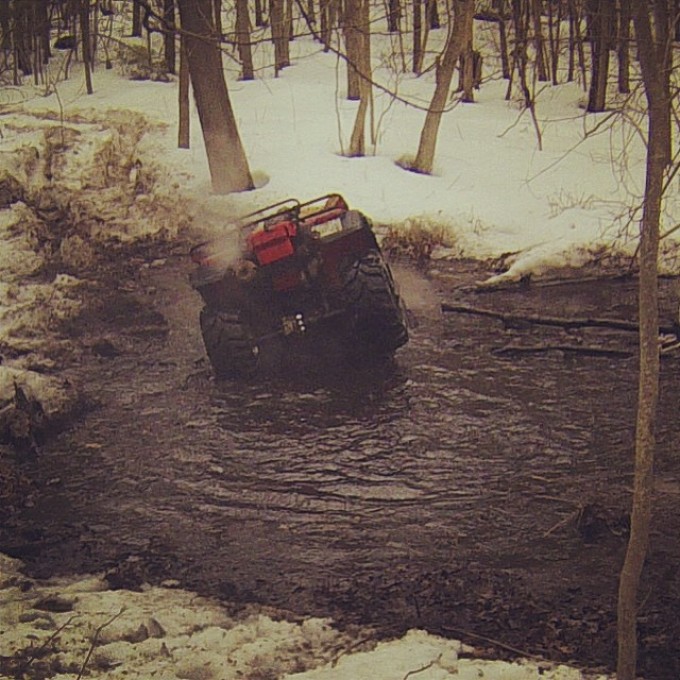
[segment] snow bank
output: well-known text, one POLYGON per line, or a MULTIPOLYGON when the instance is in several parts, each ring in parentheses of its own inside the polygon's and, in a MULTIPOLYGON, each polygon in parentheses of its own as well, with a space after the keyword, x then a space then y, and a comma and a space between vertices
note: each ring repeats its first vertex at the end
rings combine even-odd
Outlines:
POLYGON ((376 643, 368 631, 339 632, 328 620, 313 618, 294 623, 278 616, 249 609, 231 614, 219 603, 184 590, 162 587, 144 587, 141 592, 107 589, 107 583, 99 576, 38 581, 23 576, 20 562, 0 554, 0 676, 31 671, 49 677, 56 674, 64 680, 75 680, 85 668, 85 677, 172 680, 278 680, 388 680, 415 677, 421 680, 539 680, 579 680, 589 677, 604 680, 605 676, 587 675, 575 668, 525 661, 513 663, 466 658, 474 651, 457 641, 440 638, 418 630, 409 631, 402 639, 376 643))
POLYGON ((0 348, 3 360, 0 370, 0 407, 8 404, 15 382, 39 402, 46 417, 63 415, 72 405, 54 407, 55 400, 70 401, 77 398, 69 392, 68 400, 60 393, 62 380, 41 375, 58 367, 61 358, 73 353, 74 347, 61 331, 66 323, 77 316, 81 308, 83 279, 87 279, 111 245, 143 239, 173 239, 191 222, 188 209, 178 192, 178 186, 156 159, 154 133, 164 127, 135 112, 107 111, 105 115, 91 110, 30 112, 18 108, 2 117, 0 188, 0 348))
POLYGON ((50 112, 33 114, 22 112, 4 116, 0 148, 4 163, 0 179, 0 346, 13 356, 39 351, 56 338, 59 325, 79 312, 79 279, 95 267, 108 244, 148 238, 170 238, 176 236, 191 220, 175 186, 163 173, 163 166, 142 149, 145 137, 153 127, 142 115, 129 112, 110 111, 104 116, 91 111, 58 116, 50 112))
POLYGON ((29 399, 39 399, 44 415, 51 420, 61 419, 69 414, 78 398, 77 392, 66 379, 53 377, 46 375, 5 366, 0 366, 0 408, 15 398, 15 385, 18 385, 29 399))

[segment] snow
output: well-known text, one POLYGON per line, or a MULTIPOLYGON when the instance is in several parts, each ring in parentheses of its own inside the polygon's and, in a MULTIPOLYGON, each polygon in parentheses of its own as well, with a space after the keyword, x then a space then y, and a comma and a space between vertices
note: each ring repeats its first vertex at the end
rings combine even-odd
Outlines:
POLYGON ((471 658, 474 650, 457 641, 444 639, 415 629, 396 640, 375 642, 369 630, 342 632, 334 628, 330 620, 315 618, 296 621, 253 607, 231 614, 215 601, 178 588, 145 586, 141 591, 109 590, 105 579, 97 575, 36 581, 23 576, 19 561, 0 555, 0 657, 16 660, 17 669, 51 670, 64 680, 75 680, 85 668, 87 677, 174 680, 235 680, 239 678, 295 680, 389 680, 414 677, 424 680, 531 680, 542 678, 549 680, 605 680, 605 676, 587 673, 562 665, 522 660, 512 663, 471 658))
MULTIPOLYGON (((0 132, 0 343, 21 357, 0 366, 0 407, 11 400, 16 381, 53 414, 67 409, 75 397, 63 380, 39 372, 51 366, 46 349, 64 343, 54 326, 79 312, 79 273, 96 262, 95 249, 110 242, 153 238, 172 239, 188 229, 215 236, 225 235, 234 216, 292 196, 305 200, 338 191, 385 230, 426 230, 440 235, 437 257, 504 258, 508 270, 486 281, 488 285, 580 267, 605 253, 630 256, 635 251, 645 167, 645 148, 639 134, 645 117, 583 113, 584 93, 577 83, 542 88, 536 104, 543 145, 540 151, 532 120, 515 95, 505 101, 506 82, 492 78, 476 93, 477 103, 454 105, 442 119, 433 176, 411 173, 401 167, 414 156, 433 82, 433 72, 419 79, 387 67, 392 61, 389 36, 374 39, 375 78, 412 105, 375 89, 375 140, 368 157, 351 159, 344 156, 357 104, 343 99, 344 67, 333 52, 325 53, 309 38, 292 42, 293 65, 274 78, 268 46, 258 47, 259 79, 240 82, 232 60, 225 60, 232 102, 257 190, 229 196, 213 196, 197 114, 192 108, 191 149, 177 150, 177 84, 126 79, 132 68, 94 71, 94 95, 85 95, 83 75, 75 67, 69 81, 59 82, 59 56, 46 69, 46 84, 3 90, 0 132), (55 247, 65 270, 49 279, 35 277, 50 256, 55 247)), ((91 650, 87 676, 206 680, 231 677, 353 680, 390 678, 522 680, 539 677, 566 680, 587 677, 577 669, 524 660, 513 664, 472 658, 461 643, 412 630, 399 640, 360 643, 365 632, 352 635, 335 630, 330 622, 312 619, 296 624, 257 610, 231 617, 220 604, 178 589, 146 587, 143 592, 110 591, 99 575, 44 583, 22 577, 19 562, 0 556, 0 656, 11 657, 23 649, 47 647, 64 680, 76 677, 91 650), (36 605, 53 597, 66 598, 68 611, 45 611, 36 605)), ((676 234, 663 241, 662 271, 680 274, 676 234)), ((680 192, 668 190, 662 232, 672 229, 680 217, 680 192)), ((477 26, 479 44, 493 40, 493 26, 477 26)), ((443 31, 431 33, 432 44, 441 43, 443 31)))
MULTIPOLYGON (((542 88, 536 101, 543 146, 541 151, 530 116, 516 96, 505 101, 506 82, 497 78, 483 84, 473 104, 458 104, 442 118, 433 176, 425 176, 406 171, 398 164, 415 155, 434 74, 419 79, 386 68, 391 48, 389 38, 374 39, 375 79, 415 105, 408 106, 375 89, 375 146, 364 159, 343 157, 357 105, 342 98, 346 69, 333 52, 324 53, 315 42, 304 38, 291 43, 293 65, 274 78, 265 48, 260 45, 260 79, 238 82, 235 64, 226 58, 231 97, 242 138, 258 190, 228 197, 211 196, 207 164, 198 119, 193 111, 191 150, 176 150, 177 82, 124 81, 115 70, 94 72, 95 94, 84 96, 82 77, 52 86, 58 95, 28 97, 21 108, 36 115, 77 112, 82 117, 106 115, 115 127, 117 117, 136 119, 132 111, 159 125, 142 143, 145 159, 160 159, 173 175, 179 190, 197 208, 196 221, 208 230, 222 230, 230 217, 290 196, 307 199, 336 190, 379 223, 398 226, 414 220, 446 228, 457 255, 486 258, 515 252, 515 259, 504 278, 512 280, 586 262, 591 252, 602 247, 633 253, 644 181, 645 149, 639 134, 644 115, 586 114, 581 107, 585 94, 577 83, 542 88)), ((668 191, 664 226, 673 227, 680 214, 680 192, 668 191)), ((480 45, 493 40, 494 26, 477 23, 477 40, 480 45)), ((671 271, 680 271, 675 251, 663 263, 671 271)), ((443 38, 441 31, 430 34, 434 44, 443 38)), ((103 143, 93 138, 93 153, 103 143)))

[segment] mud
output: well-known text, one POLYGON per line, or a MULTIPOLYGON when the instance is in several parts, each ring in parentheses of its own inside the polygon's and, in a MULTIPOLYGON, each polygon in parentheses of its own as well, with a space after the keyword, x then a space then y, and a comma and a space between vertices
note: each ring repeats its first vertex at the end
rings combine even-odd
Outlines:
MULTIPOLYGON (((477 293, 472 284, 487 274, 481 264, 461 262, 432 264, 424 274, 399 265, 397 274, 418 323, 410 342, 389 366, 336 366, 320 345, 286 357, 255 381, 217 383, 211 378, 198 331, 199 296, 187 285, 188 267, 182 247, 169 252, 141 251, 111 263, 91 278, 85 312, 65 330, 80 350, 65 372, 86 386, 93 406, 31 460, 21 462, 21 472, 36 486, 26 506, 12 515, 0 531, 0 550, 26 561, 33 576, 104 571, 112 587, 136 587, 175 578, 182 586, 239 603, 260 603, 306 615, 331 615, 340 623, 373 624, 387 635, 416 627, 461 638, 499 657, 524 653, 611 669, 615 655, 615 605, 618 574, 626 548, 636 397, 636 334, 608 329, 543 327, 439 310, 443 300, 513 314, 635 319, 636 281, 628 279, 534 285, 477 293)), ((663 358, 654 528, 641 591, 640 668, 646 678, 663 680, 680 677, 680 547, 678 543, 680 357, 672 353, 663 358)), ((674 301, 671 282, 663 281, 662 317, 671 319, 674 301)))

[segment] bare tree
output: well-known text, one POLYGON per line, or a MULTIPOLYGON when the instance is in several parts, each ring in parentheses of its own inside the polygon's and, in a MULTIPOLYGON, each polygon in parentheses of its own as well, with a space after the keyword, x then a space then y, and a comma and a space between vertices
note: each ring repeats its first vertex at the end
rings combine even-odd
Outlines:
POLYGON ((213 4, 214 20, 213 18, 215 32, 220 36, 221 36, 223 32, 222 27, 222 0, 213 0, 213 4))
POLYGON ((587 78, 585 53, 581 31, 582 8, 580 0, 568 0, 569 24, 569 56, 568 75, 567 80, 571 83, 574 79, 576 64, 576 55, 578 55, 578 63, 582 76, 584 89, 587 89, 587 78))
POLYGON ((673 22, 678 20, 680 14, 673 0, 656 0, 652 6, 640 0, 633 3, 633 18, 640 64, 648 107, 648 116, 646 179, 639 254, 640 277, 639 281, 640 359, 635 449, 635 472, 630 534, 627 552, 620 578, 618 605, 618 649, 617 680, 635 680, 637 657, 637 593, 649 542, 649 532, 652 515, 653 469, 656 442, 655 433, 659 387, 659 358, 658 265, 659 233, 665 174, 670 164, 672 154, 671 117, 672 102, 670 84, 672 65, 672 40, 673 22))
POLYGON ((254 4, 255 18, 255 25, 258 27, 265 27, 266 25, 262 4, 262 0, 255 0, 254 4))
POLYGON ((362 59, 362 53, 364 49, 364 39, 362 21, 362 16, 364 0, 345 0, 344 5, 343 28, 345 40, 345 51, 347 58, 347 99, 352 100, 361 100, 361 86, 360 63, 362 59))
POLYGON ((437 0, 426 0, 426 13, 427 25, 430 30, 435 30, 441 28, 441 25, 437 0))
POLYGON ((516 67, 521 92, 524 100, 524 106, 530 113, 536 133, 539 151, 542 147, 542 134, 536 113, 535 98, 529 85, 529 69, 528 40, 530 17, 530 7, 525 0, 512 0, 512 12, 515 37, 515 48, 513 58, 513 69, 506 93, 506 99, 510 99, 513 84, 512 75, 516 67))
POLYGON ((338 0, 320 0, 320 40, 324 47, 324 51, 329 51, 331 39, 332 30, 336 23, 338 11, 338 0))
POLYGON ((420 74, 422 68, 423 56, 422 0, 413 0, 412 4, 413 16, 412 36, 413 42, 413 73, 420 74))
POLYGON ((275 69, 276 73, 290 65, 289 38, 287 31, 287 25, 285 14, 285 0, 270 0, 270 17, 272 36, 272 40, 274 44, 274 51, 275 69))
POLYGON ((186 51, 186 40, 185 36, 180 36, 180 62, 179 75, 178 98, 179 115, 178 134, 178 148, 190 148, 190 115, 189 92, 190 79, 186 51))
POLYGON ((213 189, 217 194, 253 189, 253 183, 228 93, 223 70, 220 47, 220 36, 216 33, 211 0, 178 0, 182 31, 185 37, 188 66, 207 153, 213 189))
POLYGON ((80 0, 79 11, 81 35, 82 47, 82 53, 86 83, 86 90, 88 94, 93 94, 93 89, 91 73, 92 65, 92 56, 90 40, 90 25, 89 0, 80 0))
POLYGON ((605 110, 606 104, 606 96, 609 68, 609 55, 612 39, 612 25, 614 17, 614 0, 590 0, 589 23, 592 57, 592 73, 587 110, 591 112, 601 112, 605 110))
POLYGON ((530 10, 533 23, 534 33, 534 39, 536 67, 539 81, 548 81, 548 72, 546 66, 546 58, 545 41, 543 33, 542 20, 542 0, 531 0, 530 5, 530 10))
POLYGON ((630 64, 629 51, 631 15, 631 0, 619 0, 618 15, 617 54, 618 52, 618 89, 620 93, 626 94, 630 93, 630 77, 629 68, 630 64))
POLYGON ((400 0, 388 0, 387 20, 388 30, 391 33, 396 33, 400 31, 402 12, 400 0))
POLYGON ((548 26, 549 34, 550 56, 551 76, 553 85, 557 85, 559 81, 558 79, 559 61, 561 46, 561 28, 563 16, 563 3, 557 3, 556 13, 552 2, 548 2, 548 26))
POLYGON ((474 97, 473 88, 479 88, 481 80, 481 55, 478 51, 474 50, 474 35, 473 24, 472 20, 466 28, 470 31, 465 37, 464 46, 460 57, 459 76, 459 84, 458 91, 463 92, 461 100, 466 103, 474 103, 474 97))
POLYGON ((141 37, 142 33, 142 5, 140 0, 133 0, 132 11, 132 28, 131 33, 133 37, 141 37))
POLYGON ((254 69, 251 42, 251 27, 248 4, 248 0, 236 0, 236 36, 241 64, 241 80, 254 80, 254 69))
POLYGON ((437 63, 435 88, 421 133, 417 155, 411 169, 417 172, 428 174, 432 172, 438 132, 441 120, 447 100, 455 67, 470 35, 474 12, 474 0, 454 0, 453 5, 452 27, 441 60, 437 63))
POLYGON ((506 0, 498 0, 497 6, 499 33, 500 51, 503 79, 510 79, 511 77, 510 61, 509 57, 507 33, 506 18, 506 0))
POLYGON ((348 156, 365 156, 365 137, 366 119, 371 103, 372 95, 371 72, 370 29, 369 0, 352 0, 357 3, 355 7, 356 15, 356 24, 358 39, 358 51, 355 64, 349 63, 348 68, 355 71, 358 77, 359 95, 359 105, 350 141, 348 156))
POLYGON ((163 19, 164 41, 164 51, 165 67, 168 73, 175 74, 176 70, 176 36, 175 27, 175 0, 163 0, 163 19))

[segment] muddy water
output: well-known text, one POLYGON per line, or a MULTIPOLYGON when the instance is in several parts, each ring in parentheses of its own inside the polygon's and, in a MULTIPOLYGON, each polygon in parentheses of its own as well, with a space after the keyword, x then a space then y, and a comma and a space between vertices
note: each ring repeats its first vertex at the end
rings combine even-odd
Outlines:
MULTIPOLYGON (((612 595, 625 546, 625 513, 631 478, 636 363, 618 352, 635 351, 634 336, 622 332, 504 327, 499 321, 465 314, 438 313, 438 301, 458 299, 487 309, 566 316, 635 316, 634 283, 544 287, 482 295, 460 292, 472 274, 452 271, 428 281, 412 274, 401 276, 419 324, 394 363, 378 367, 337 367, 322 360, 323 349, 286 361, 255 382, 214 383, 204 359, 197 323, 199 299, 184 283, 185 265, 171 260, 164 267, 144 269, 133 284, 108 290, 75 330, 84 348, 109 337, 120 352, 110 358, 87 352, 71 372, 85 380, 100 404, 31 464, 40 488, 33 505, 2 531, 0 549, 25 558, 35 574, 106 570, 113 586, 175 578, 188 587, 241 602, 259 602, 305 613, 400 627, 419 625, 446 632, 447 626, 478 630, 498 639, 497 626, 553 656, 561 643, 567 657, 592 649, 591 662, 611 662, 611 653, 593 648, 581 624, 592 608, 600 633, 609 640, 612 595), (579 622, 576 642, 545 631, 548 613, 579 622), (526 628, 539 620, 543 629, 528 642, 526 628), (615 350, 613 355, 588 353, 587 348, 615 350)), ((666 581, 648 586, 655 613, 680 600, 675 516, 680 499, 680 361, 664 359, 654 575, 666 581)))

